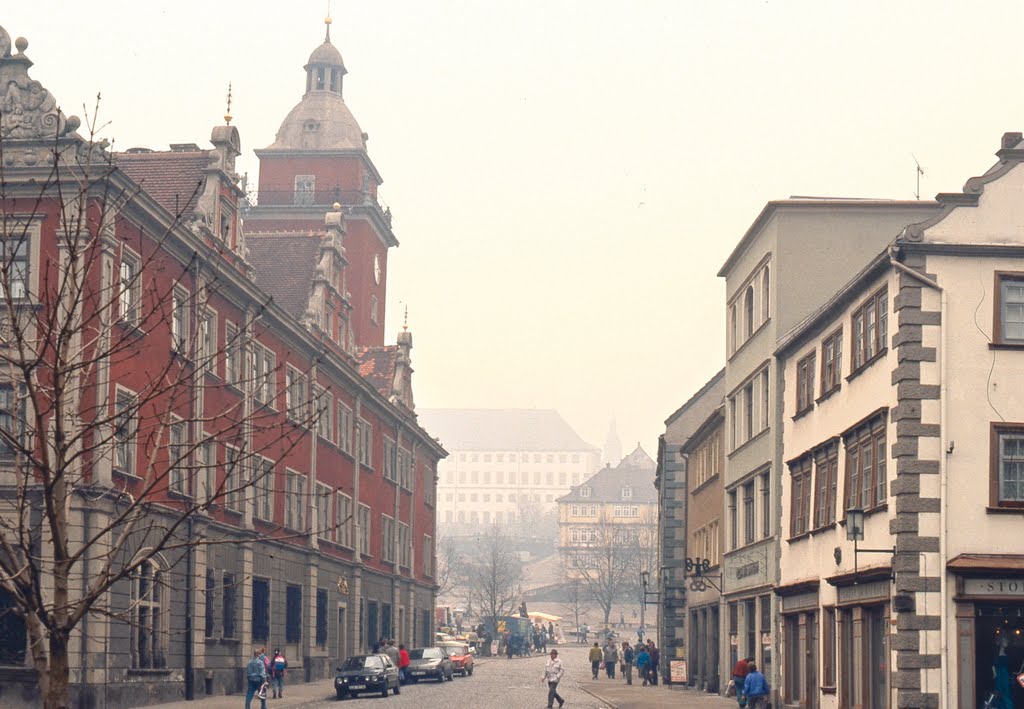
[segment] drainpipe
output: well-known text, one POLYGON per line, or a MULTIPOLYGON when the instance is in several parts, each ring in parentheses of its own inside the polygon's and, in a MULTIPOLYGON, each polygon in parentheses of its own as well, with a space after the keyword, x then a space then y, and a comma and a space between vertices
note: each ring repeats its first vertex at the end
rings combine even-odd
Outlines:
MULTIPOLYGON (((943 563, 947 553, 948 477, 947 454, 948 447, 947 440, 947 360, 946 353, 948 324, 947 319, 947 295, 945 290, 935 281, 897 261, 895 257, 899 248, 893 246, 890 251, 889 263, 894 268, 938 292, 940 299, 940 339, 938 357, 940 384, 940 461, 940 525, 939 536, 940 544, 939 561, 940 587, 940 667, 941 685, 939 694, 944 705, 949 706, 949 695, 948 638, 949 632, 946 607, 948 587, 947 576, 943 563)), ((923 691, 927 692, 928 688, 924 686, 923 691)))
POLYGON ((194 700, 194 687, 193 616, 194 612, 193 603, 193 548, 192 544, 193 528, 193 521, 190 513, 186 521, 187 544, 186 548, 185 629, 185 700, 194 700))
MULTIPOLYGON (((83 707, 87 706, 86 697, 88 685, 88 671, 89 665, 88 640, 90 636, 89 627, 89 616, 87 612, 82 618, 82 623, 80 641, 80 673, 79 704, 83 707)), ((91 534, 91 511, 87 503, 83 507, 83 542, 87 545, 91 534)), ((88 582, 90 578, 89 552, 82 554, 83 593, 88 591, 88 582)))

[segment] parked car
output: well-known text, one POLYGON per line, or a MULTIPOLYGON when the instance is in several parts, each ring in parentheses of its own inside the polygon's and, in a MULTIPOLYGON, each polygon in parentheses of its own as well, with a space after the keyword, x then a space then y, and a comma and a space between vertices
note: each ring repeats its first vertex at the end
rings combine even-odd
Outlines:
POLYGON ((464 676, 472 675, 474 667, 474 657, 467 643, 451 642, 441 642, 437 644, 448 655, 452 665, 452 670, 464 676))
POLYGON ((369 654, 350 657, 336 669, 335 686, 338 699, 342 699, 362 693, 379 692, 382 697, 388 697, 388 689, 392 689, 395 695, 400 693, 399 673, 397 668, 386 654, 369 654))
POLYGON ((406 670, 408 678, 415 682, 422 679, 435 679, 440 682, 453 680, 453 665, 447 653, 440 647, 418 648, 414 649, 409 652, 410 665, 406 670))

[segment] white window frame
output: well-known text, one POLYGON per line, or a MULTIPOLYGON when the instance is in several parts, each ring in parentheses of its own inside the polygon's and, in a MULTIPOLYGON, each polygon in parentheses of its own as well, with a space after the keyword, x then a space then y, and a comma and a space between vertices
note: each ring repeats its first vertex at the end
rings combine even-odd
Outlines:
POLYGON ((121 387, 117 387, 113 404, 114 413, 112 419, 112 437, 111 441, 113 452, 112 459, 114 469, 126 475, 135 476, 137 461, 137 428, 136 393, 121 387), (125 409, 131 413, 125 415, 125 409))
POLYGON ((188 424, 178 417, 174 417, 168 427, 168 489, 180 495, 191 496, 192 492, 190 469, 187 452, 188 438, 188 424))
POLYGON ((323 483, 317 482, 315 485, 315 502, 317 514, 316 528, 318 537, 328 538, 330 529, 332 525, 330 512, 333 495, 330 487, 323 483))
POLYGON ((381 557, 383 561, 393 563, 395 562, 394 556, 395 534, 395 522, 394 517, 381 513, 382 535, 382 550, 381 557))
POLYGON ((197 350, 197 363, 205 371, 216 375, 216 363, 218 327, 218 314, 212 307, 204 306, 200 311, 198 327, 197 350))
POLYGON ((334 538, 338 544, 347 548, 352 548, 352 540, 351 536, 352 528, 352 520, 348 518, 352 515, 352 498, 344 493, 338 492, 336 495, 335 528, 334 538))
POLYGON ((119 303, 119 320, 123 323, 136 328, 140 322, 142 293, 141 262, 141 256, 122 245, 122 255, 118 273, 119 289, 118 299, 119 303))
POLYGON ((300 532, 305 532, 305 510, 306 476, 296 471, 288 469, 286 475, 285 527, 300 532))
POLYGON ((358 457, 361 464, 373 470, 373 458, 372 454, 373 442, 373 427, 371 423, 365 419, 360 417, 358 420, 358 434, 359 444, 358 457))
POLYGON ((223 506, 228 510, 239 513, 243 512, 245 471, 245 461, 240 448, 232 445, 225 445, 224 482, 222 493, 223 506))
POLYGON ((315 412, 316 418, 315 423, 318 437, 331 443, 335 441, 333 394, 321 384, 313 384, 315 412))
POLYGON ((305 174, 295 176, 293 184, 294 189, 293 194, 293 204, 297 206, 311 206, 315 203, 316 183, 316 179, 315 175, 305 174))
POLYGON ((255 518, 270 522, 274 521, 274 500, 276 469, 276 461, 263 456, 257 456, 254 461, 252 472, 252 486, 254 498, 253 514, 255 518))
POLYGON ((358 510, 359 550, 360 554, 367 556, 371 555, 370 541, 372 529, 372 516, 370 506, 360 503, 358 510))
POLYGON ((182 356, 188 356, 189 336, 189 294, 185 288, 177 286, 172 289, 171 336, 171 350, 182 356))
POLYGON ((353 452, 353 428, 354 414, 352 408, 342 402, 338 402, 338 445, 341 450, 351 455, 353 452))
POLYGON ((224 378, 227 383, 238 387, 242 380, 244 343, 238 325, 226 320, 225 325, 225 351, 224 378))

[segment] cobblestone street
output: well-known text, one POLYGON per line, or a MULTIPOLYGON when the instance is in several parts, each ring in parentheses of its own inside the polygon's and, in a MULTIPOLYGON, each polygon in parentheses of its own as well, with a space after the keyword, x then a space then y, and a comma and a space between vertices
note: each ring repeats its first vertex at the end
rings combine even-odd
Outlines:
MULTIPOLYGON (((474 709, 521 709, 546 707, 547 688, 540 680, 546 656, 535 655, 529 658, 480 658, 472 677, 457 677, 451 682, 440 683, 428 682, 404 686, 400 695, 389 695, 387 700, 371 695, 340 702, 336 699, 331 681, 289 685, 284 700, 268 700, 268 709, 287 709, 359 706, 392 707, 396 709, 446 709, 463 706, 474 709)), ((568 645, 559 648, 566 672, 559 689, 569 709, 658 709, 662 707, 706 709, 735 707, 734 701, 685 690, 656 687, 628 686, 620 679, 591 679, 586 646, 568 645)), ((162 709, 240 709, 245 703, 242 695, 202 698, 196 701, 158 705, 162 709)), ((260 703, 254 700, 253 707, 258 708, 260 703)))

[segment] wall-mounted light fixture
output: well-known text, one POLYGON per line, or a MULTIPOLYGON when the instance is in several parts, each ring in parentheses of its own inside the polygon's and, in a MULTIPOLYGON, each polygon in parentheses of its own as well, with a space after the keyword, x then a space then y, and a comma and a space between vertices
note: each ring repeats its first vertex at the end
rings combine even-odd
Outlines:
POLYGON ((846 510, 846 525, 847 539, 854 542, 854 584, 858 584, 858 569, 857 558, 860 553, 886 553, 895 556, 896 549, 894 545, 891 549, 858 549, 858 542, 864 540, 864 510, 855 507, 846 510))

